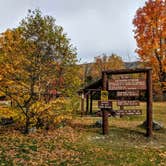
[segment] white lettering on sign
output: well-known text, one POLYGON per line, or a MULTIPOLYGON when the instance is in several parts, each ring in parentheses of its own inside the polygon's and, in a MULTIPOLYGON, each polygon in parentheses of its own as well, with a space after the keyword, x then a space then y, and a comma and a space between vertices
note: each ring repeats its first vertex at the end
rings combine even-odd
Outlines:
POLYGON ((98 107, 101 108, 112 108, 112 101, 108 100, 110 101, 98 101, 98 107))
POLYGON ((111 90, 145 90, 146 88, 146 84, 145 80, 141 79, 119 79, 115 80, 109 80, 108 85, 108 89, 111 90))
POLYGON ((139 106, 139 101, 137 100, 118 100, 117 103, 118 106, 139 106))
POLYGON ((135 110, 119 110, 115 111, 117 115, 141 115, 142 114, 142 110, 137 109, 135 110))
POLYGON ((117 91, 117 96, 120 97, 126 97, 126 96, 130 97, 134 96, 135 97, 139 96, 139 91, 117 91))

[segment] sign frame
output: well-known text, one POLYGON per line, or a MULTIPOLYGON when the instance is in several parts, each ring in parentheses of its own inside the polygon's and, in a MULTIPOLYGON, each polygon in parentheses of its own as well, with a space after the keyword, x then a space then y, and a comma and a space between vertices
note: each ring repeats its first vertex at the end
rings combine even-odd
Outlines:
MULTIPOLYGON (((127 69, 115 70, 111 70, 103 71, 102 74, 102 90, 110 90, 110 88, 108 88, 108 76, 115 75, 131 74, 140 73, 144 73, 146 76, 146 89, 140 89, 142 90, 146 90, 147 94, 146 107, 146 119, 147 123, 146 130, 146 136, 148 137, 152 137, 152 119, 153 107, 152 103, 153 99, 152 90, 152 68, 142 68, 144 69, 138 68, 140 69, 127 69)), ((102 114, 103 128, 103 134, 108 134, 108 113, 106 109, 102 109, 102 114)), ((136 88, 132 90, 136 90, 139 88, 136 88)))

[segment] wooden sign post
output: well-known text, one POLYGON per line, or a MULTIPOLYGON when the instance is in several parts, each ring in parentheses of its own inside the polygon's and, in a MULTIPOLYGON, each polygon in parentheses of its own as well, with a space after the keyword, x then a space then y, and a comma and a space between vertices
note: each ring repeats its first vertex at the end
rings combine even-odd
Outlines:
MULTIPOLYGON (((131 97, 138 97, 139 95, 139 90, 146 90, 147 94, 146 109, 146 122, 147 120, 146 134, 147 138, 152 136, 152 103, 153 99, 152 92, 152 69, 150 68, 146 68, 144 69, 129 69, 115 70, 103 71, 102 74, 102 89, 103 91, 110 90, 117 91, 117 96, 122 98, 120 99, 122 100, 118 100, 118 106, 122 107, 125 106, 137 106, 139 105, 139 101, 133 100, 124 100, 124 96, 131 97), (146 81, 142 79, 136 78, 127 78, 129 77, 114 80, 112 79, 108 81, 107 75, 120 75, 122 76, 126 74, 134 74, 137 73, 142 73, 146 74, 146 81), (108 89, 107 87, 108 84, 108 89)), ((102 112, 103 128, 103 134, 108 134, 108 113, 106 109, 105 108, 101 108, 102 112)), ((142 114, 142 111, 138 109, 130 110, 132 109, 128 110, 120 109, 121 110, 117 110, 117 114, 124 115, 138 115, 142 114)))
MULTIPOLYGON (((101 108, 102 112, 102 121, 103 135, 107 135, 108 133, 108 113, 106 109, 105 108, 101 108)), ((103 79, 102 86, 102 90, 105 91, 107 90, 107 75, 104 71, 102 74, 102 81, 103 79)))
POLYGON ((147 115, 147 126, 146 135, 147 137, 151 137, 152 135, 152 104, 153 100, 152 91, 152 70, 148 70, 146 73, 146 78, 147 76, 146 80, 147 86, 147 113, 146 111, 147 115))

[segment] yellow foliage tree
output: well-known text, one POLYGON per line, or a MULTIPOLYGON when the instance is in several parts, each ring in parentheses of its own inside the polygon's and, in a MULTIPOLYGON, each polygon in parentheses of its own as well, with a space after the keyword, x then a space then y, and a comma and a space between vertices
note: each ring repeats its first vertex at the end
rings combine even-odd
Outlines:
POLYGON ((25 118, 25 133, 28 133, 28 130, 32 116, 32 105, 39 101, 43 100, 42 96, 47 92, 47 86, 50 82, 55 81, 56 83, 55 87, 57 91, 61 91, 64 95, 66 92, 71 93, 77 88, 79 84, 79 79, 77 82, 77 71, 75 68, 77 59, 76 58, 76 52, 72 45, 70 44, 69 40, 64 33, 62 27, 56 25, 53 17, 49 16, 43 16, 39 10, 29 11, 27 17, 21 21, 20 25, 17 29, 8 30, 1 34, 0 39, 0 68, 3 70, 0 70, 0 91, 10 98, 22 112, 22 113, 25 118), (71 85, 67 88, 67 85, 71 85))

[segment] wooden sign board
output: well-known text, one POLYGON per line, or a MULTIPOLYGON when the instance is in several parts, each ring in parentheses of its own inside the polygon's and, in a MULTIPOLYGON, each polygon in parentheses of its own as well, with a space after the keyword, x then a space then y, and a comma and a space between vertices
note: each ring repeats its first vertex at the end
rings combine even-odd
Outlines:
POLYGON ((139 95, 139 91, 117 91, 117 96, 120 97, 138 97, 139 95))
POLYGON ((118 79, 114 80, 109 80, 108 85, 108 89, 111 90, 145 90, 146 88, 146 84, 145 80, 141 79, 118 79))
POLYGON ((112 101, 108 100, 109 101, 98 101, 98 107, 101 108, 112 108, 112 101))
POLYGON ((115 111, 116 113, 116 115, 142 115, 142 110, 138 109, 134 109, 136 110, 119 110, 115 111))
POLYGON ((108 91, 101 91, 101 101, 108 101, 108 91))
POLYGON ((139 106, 139 101, 137 100, 118 100, 117 103, 118 106, 139 106))

